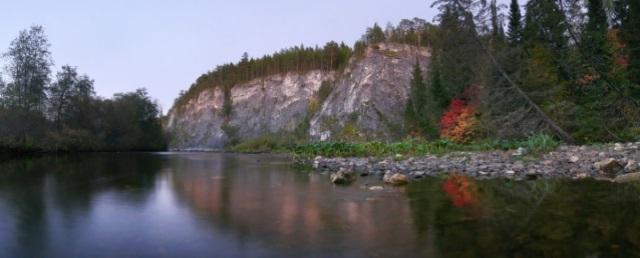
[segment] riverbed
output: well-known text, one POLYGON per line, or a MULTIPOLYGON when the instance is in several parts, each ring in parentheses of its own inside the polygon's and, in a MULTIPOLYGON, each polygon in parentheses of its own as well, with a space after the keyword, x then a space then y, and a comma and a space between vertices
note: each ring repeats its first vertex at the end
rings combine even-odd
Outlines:
POLYGON ((377 177, 360 177, 350 186, 334 186, 327 175, 298 168, 287 156, 207 153, 106 153, 102 154, 55 155, 0 161, 0 257, 612 257, 640 257, 640 184, 621 184, 592 180, 543 179, 531 181, 500 179, 479 180, 461 175, 429 177, 402 187, 385 186, 377 177))

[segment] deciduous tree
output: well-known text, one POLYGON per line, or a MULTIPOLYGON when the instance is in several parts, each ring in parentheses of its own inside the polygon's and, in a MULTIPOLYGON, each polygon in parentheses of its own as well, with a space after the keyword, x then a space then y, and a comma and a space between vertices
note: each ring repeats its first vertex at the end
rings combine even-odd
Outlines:
POLYGON ((8 50, 3 56, 9 60, 7 70, 12 80, 4 89, 2 92, 3 101, 5 105, 20 109, 26 112, 35 111, 42 112, 45 105, 45 89, 50 80, 50 67, 53 63, 49 49, 49 45, 47 37, 42 26, 33 26, 28 30, 24 30, 20 32, 17 38, 12 41, 8 50))

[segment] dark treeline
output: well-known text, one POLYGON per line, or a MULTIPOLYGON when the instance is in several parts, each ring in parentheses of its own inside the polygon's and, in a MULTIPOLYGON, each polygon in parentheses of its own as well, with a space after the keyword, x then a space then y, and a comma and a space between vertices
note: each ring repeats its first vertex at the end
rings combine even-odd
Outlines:
POLYGON ((372 26, 373 27, 367 28, 366 32, 359 41, 355 43, 356 53, 364 49, 364 47, 386 42, 391 42, 426 47, 431 46, 433 34, 437 28, 437 26, 430 23, 423 19, 417 18, 412 19, 403 19, 395 26, 390 23, 387 24, 385 29, 382 29, 377 23, 372 26))
POLYGON ((428 31, 428 41, 434 53, 426 80, 428 91, 414 91, 412 106, 425 106, 411 109, 412 116, 427 120, 411 121, 412 128, 427 136, 433 135, 433 127, 440 127, 442 137, 443 124, 452 125, 448 133, 493 138, 507 138, 520 137, 542 132, 552 134, 568 142, 627 141, 640 139, 640 14, 640 2, 633 0, 520 0, 512 0, 508 7, 500 5, 495 1, 471 0, 437 0, 433 4, 440 12, 436 19, 440 23, 428 31))
POLYGON ((298 46, 282 50, 272 55, 267 55, 259 59, 249 58, 248 53, 244 53, 240 61, 236 63, 231 63, 218 66, 214 70, 200 76, 194 84, 185 92, 181 92, 179 97, 175 101, 174 106, 179 107, 185 104, 189 100, 204 90, 215 87, 231 88, 236 84, 267 76, 289 72, 296 72, 300 73, 312 70, 335 70, 345 66, 349 59, 352 52, 351 48, 343 43, 329 42, 323 48, 313 47, 298 46))
POLYGON ((0 78, 0 152, 37 151, 106 151, 129 150, 160 150, 165 148, 165 141, 159 117, 161 113, 157 104, 152 100, 143 88, 134 92, 117 94, 111 99, 101 99, 94 94, 93 81, 87 75, 79 75, 75 67, 64 65, 52 78, 51 71, 52 63, 48 40, 41 26, 34 26, 27 30, 21 31, 16 39, 12 41, 7 52, 2 55, 9 61, 6 69, 7 83, 0 78))

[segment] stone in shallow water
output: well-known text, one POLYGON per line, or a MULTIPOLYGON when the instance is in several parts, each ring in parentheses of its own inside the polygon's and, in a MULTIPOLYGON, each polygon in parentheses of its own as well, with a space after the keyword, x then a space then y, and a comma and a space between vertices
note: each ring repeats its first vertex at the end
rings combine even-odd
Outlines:
POLYGON ((639 182, 640 180, 640 172, 635 172, 637 173, 631 173, 618 176, 614 179, 614 182, 621 183, 635 182, 639 182))
POLYGON ((380 186, 372 186, 368 188, 369 190, 373 191, 377 191, 384 190, 384 187, 380 186))
POLYGON ((540 175, 539 171, 533 170, 533 169, 526 172, 525 177, 528 180, 534 180, 538 179, 540 175))
POLYGON ((399 173, 386 173, 384 177, 383 176, 383 181, 388 184, 395 185, 403 185, 408 183, 407 177, 403 174, 399 173))
POLYGON ((355 179, 353 176, 353 172, 349 170, 342 168, 337 172, 332 174, 331 173, 330 178, 331 182, 337 185, 347 185, 353 182, 355 179))
POLYGON ((609 158, 595 163, 594 165, 596 168, 605 174, 609 176, 614 176, 623 170, 624 170, 624 168, 617 160, 612 158, 609 158))

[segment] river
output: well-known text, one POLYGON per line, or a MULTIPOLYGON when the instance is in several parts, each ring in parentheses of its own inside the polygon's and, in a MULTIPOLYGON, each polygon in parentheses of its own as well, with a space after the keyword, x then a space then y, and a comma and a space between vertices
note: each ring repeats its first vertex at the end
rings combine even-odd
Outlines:
POLYGON ((384 190, 368 190, 369 186, 382 185, 376 177, 360 178, 350 186, 334 186, 329 182, 328 175, 305 171, 295 166, 285 156, 206 153, 104 153, 100 154, 55 155, 0 161, 0 257, 374 257, 640 257, 640 184, 617 184, 589 179, 580 181, 544 180, 517 182, 502 179, 478 181, 462 176, 431 178, 403 187, 384 186, 384 190))

